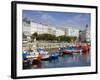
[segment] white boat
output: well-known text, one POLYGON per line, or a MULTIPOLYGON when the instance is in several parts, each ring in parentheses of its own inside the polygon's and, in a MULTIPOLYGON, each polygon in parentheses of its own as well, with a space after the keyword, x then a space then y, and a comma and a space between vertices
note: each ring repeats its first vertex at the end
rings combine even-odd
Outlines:
POLYGON ((42 48, 41 48, 37 49, 37 50, 41 56, 42 60, 45 60, 49 59, 50 56, 46 50, 42 48))
POLYGON ((26 57, 32 62, 35 61, 40 61, 41 59, 41 57, 39 53, 35 50, 34 49, 31 53, 30 51, 30 55, 26 57))
POLYGON ((64 55, 65 54, 69 54, 80 53, 81 54, 82 53, 82 49, 78 49, 78 48, 71 46, 73 47, 68 47, 63 50, 64 55))
POLYGON ((41 59, 44 60, 48 60, 50 57, 50 55, 41 55, 41 59))

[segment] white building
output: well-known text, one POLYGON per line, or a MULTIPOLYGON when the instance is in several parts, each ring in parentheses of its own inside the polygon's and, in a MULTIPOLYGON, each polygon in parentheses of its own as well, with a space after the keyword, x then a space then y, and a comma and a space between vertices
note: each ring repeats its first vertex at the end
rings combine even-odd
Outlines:
POLYGON ((65 35, 65 34, 64 30, 58 29, 56 29, 56 36, 58 36, 65 35))
POLYGON ((46 25, 40 24, 42 23, 31 22, 31 34, 35 33, 36 32, 39 34, 47 33, 50 34, 54 34, 52 35, 56 34, 56 28, 52 26, 46 25))
POLYGON ((67 27, 65 29, 65 35, 68 36, 72 36, 79 37, 79 29, 77 29, 73 28, 67 27))
POLYGON ((31 35, 30 31, 31 33, 31 26, 29 21, 23 21, 23 34, 27 36, 30 36, 31 35))
POLYGON ((23 27, 22 26, 23 30, 22 28, 23 32, 23 40, 28 40, 29 41, 30 40, 31 32, 31 28, 30 21, 26 19, 23 19, 23 25, 22 23, 23 27))
POLYGON ((31 34, 35 33, 35 32, 39 33, 43 31, 42 30, 41 28, 43 27, 38 24, 34 22, 31 22, 31 34))
POLYGON ((36 31, 38 34, 49 33, 47 34, 52 34, 58 36, 64 35, 69 36, 74 36, 78 37, 79 35, 79 30, 77 29, 72 28, 68 28, 68 27, 64 29, 59 29, 61 28, 58 29, 54 26, 46 25, 40 24, 42 23, 37 23, 32 21, 31 24, 31 34, 35 33, 36 31))

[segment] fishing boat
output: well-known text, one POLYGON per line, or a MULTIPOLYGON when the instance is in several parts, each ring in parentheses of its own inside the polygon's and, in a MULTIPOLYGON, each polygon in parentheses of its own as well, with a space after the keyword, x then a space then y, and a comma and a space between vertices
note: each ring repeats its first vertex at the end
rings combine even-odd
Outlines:
POLYGON ((42 48, 41 48, 37 49, 37 50, 41 56, 41 59, 43 60, 47 60, 51 57, 50 56, 46 50, 42 48))
POLYGON ((82 49, 83 54, 85 52, 91 51, 90 50, 90 46, 86 45, 81 47, 82 49))
POLYGON ((59 51, 59 56, 63 56, 63 52, 65 48, 66 47, 60 47, 58 53, 59 51))
POLYGON ((83 50, 82 51, 83 53, 88 52, 90 51, 91 47, 91 45, 89 44, 81 44, 83 45, 79 45, 75 46, 78 48, 83 50))
POLYGON ((69 46, 71 47, 68 47, 63 50, 63 54, 71 54, 78 53, 82 53, 82 49, 77 48, 73 46, 69 46))
POLYGON ((22 55, 23 57, 23 62, 24 66, 31 64, 30 63, 30 62, 27 57, 28 56, 31 54, 27 53, 29 52, 25 50, 25 52, 24 50, 22 55))
POLYGON ((51 54, 50 59, 58 59, 59 57, 59 53, 58 52, 54 52, 52 53, 51 54))
POLYGON ((30 63, 37 63, 41 61, 41 55, 36 51, 38 50, 32 50, 34 51, 30 52, 30 55, 26 57, 32 62, 30 63))

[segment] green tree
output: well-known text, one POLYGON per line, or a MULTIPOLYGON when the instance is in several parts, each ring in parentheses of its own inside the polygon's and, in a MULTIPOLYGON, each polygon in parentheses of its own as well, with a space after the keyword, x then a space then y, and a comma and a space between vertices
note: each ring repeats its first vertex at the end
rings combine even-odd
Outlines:
POLYGON ((33 42, 35 38, 37 41, 38 33, 36 32, 31 35, 31 39, 33 42))
POLYGON ((57 41, 63 42, 61 41, 67 41, 67 37, 64 35, 60 36, 57 37, 57 41))
POLYGON ((78 37, 72 36, 67 36, 67 42, 75 42, 77 38, 78 37))
POLYGON ((58 36, 56 40, 62 42, 62 41, 67 42, 72 42, 73 40, 73 42, 78 38, 74 36, 69 36, 61 35, 63 36, 58 36))
POLYGON ((48 41, 52 41, 56 40, 56 36, 55 35, 44 33, 46 34, 40 34, 38 35, 37 40, 43 40, 48 41))
POLYGON ((66 42, 72 42, 76 41, 77 37, 73 36, 66 36, 64 35, 56 37, 55 35, 44 33, 45 34, 40 34, 34 33, 33 35, 32 33, 31 40, 34 41, 34 39, 38 40, 49 41, 53 41, 66 42))

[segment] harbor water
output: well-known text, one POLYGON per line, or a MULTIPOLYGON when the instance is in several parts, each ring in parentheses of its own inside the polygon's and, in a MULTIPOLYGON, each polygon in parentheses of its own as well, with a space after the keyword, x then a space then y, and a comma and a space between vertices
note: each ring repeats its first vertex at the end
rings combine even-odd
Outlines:
POLYGON ((61 68, 65 67, 63 68, 68 67, 78 67, 91 66, 91 56, 90 52, 86 53, 81 53, 83 54, 76 53, 71 55, 67 55, 59 56, 58 58, 54 59, 45 60, 41 60, 41 62, 37 63, 33 63, 32 65, 24 66, 23 69, 38 69, 51 68, 61 68))

